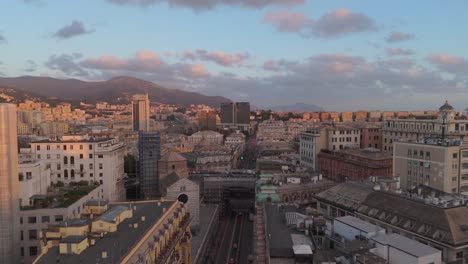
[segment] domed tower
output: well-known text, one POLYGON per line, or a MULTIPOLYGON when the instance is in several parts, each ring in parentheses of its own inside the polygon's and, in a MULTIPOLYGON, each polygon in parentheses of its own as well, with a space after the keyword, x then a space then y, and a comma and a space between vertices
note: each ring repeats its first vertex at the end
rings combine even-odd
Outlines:
POLYGON ((439 118, 441 123, 442 131, 442 139, 444 139, 448 131, 447 127, 449 122, 455 118, 455 112, 453 106, 450 105, 447 100, 446 100, 444 104, 439 108, 439 118))

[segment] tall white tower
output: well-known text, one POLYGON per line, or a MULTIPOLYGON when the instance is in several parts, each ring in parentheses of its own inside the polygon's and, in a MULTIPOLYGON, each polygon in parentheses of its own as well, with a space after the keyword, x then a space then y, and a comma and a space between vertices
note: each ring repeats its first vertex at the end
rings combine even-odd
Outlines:
POLYGON ((0 263, 18 263, 20 254, 19 243, 19 221, 18 217, 19 211, 19 194, 18 187, 19 183, 18 176, 18 158, 17 135, 17 125, 16 106, 12 104, 0 104, 0 263))
POLYGON ((138 94, 133 96, 132 101, 132 117, 133 131, 143 131, 147 132, 150 131, 150 110, 148 94, 138 94))

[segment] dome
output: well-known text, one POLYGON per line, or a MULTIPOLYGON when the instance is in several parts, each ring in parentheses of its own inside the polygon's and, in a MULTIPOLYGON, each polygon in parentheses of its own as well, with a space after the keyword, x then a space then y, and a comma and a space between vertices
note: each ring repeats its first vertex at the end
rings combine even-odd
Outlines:
POLYGON ((450 104, 449 105, 447 100, 444 105, 442 105, 439 109, 439 111, 453 111, 454 109, 450 104))

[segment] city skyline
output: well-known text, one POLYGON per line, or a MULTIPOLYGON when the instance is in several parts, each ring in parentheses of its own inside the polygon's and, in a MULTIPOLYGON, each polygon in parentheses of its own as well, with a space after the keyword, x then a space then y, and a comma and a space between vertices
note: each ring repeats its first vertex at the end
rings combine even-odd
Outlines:
POLYGON ((468 54, 459 44, 467 38, 459 26, 468 23, 462 12, 468 7, 464 1, 453 1, 449 3, 425 2, 424 7, 401 1, 389 3, 375 3, 371 1, 309 1, 303 0, 285 1, 279 0, 193 1, 170 1, 106 0, 75 3, 68 1, 27 0, 0 4, 0 8, 10 11, 0 18, 0 49, 2 53, 0 75, 8 77, 27 75, 73 78, 92 81, 108 79, 115 76, 129 75, 145 79, 170 88, 177 88, 209 95, 223 95, 234 101, 250 101, 254 106, 264 107, 302 102, 324 106, 334 104, 333 110, 386 109, 431 109, 447 98, 458 109, 464 109, 467 96, 463 93, 467 90, 468 54))

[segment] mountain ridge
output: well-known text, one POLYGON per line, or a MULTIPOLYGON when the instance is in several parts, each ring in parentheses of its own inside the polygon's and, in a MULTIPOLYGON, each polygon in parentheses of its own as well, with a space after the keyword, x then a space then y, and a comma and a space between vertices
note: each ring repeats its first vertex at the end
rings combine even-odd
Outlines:
POLYGON ((49 77, 27 76, 19 77, 0 77, 0 87, 6 87, 24 92, 36 94, 44 97, 57 98, 62 100, 81 101, 92 103, 99 101, 106 101, 110 103, 129 103, 133 94, 144 93, 148 93, 150 101, 184 106, 192 104, 205 104, 214 107, 218 107, 223 102, 230 102, 230 99, 220 96, 209 96, 194 92, 168 88, 164 87, 152 82, 129 76, 117 76, 105 81, 88 82, 76 79, 60 79, 49 77))

